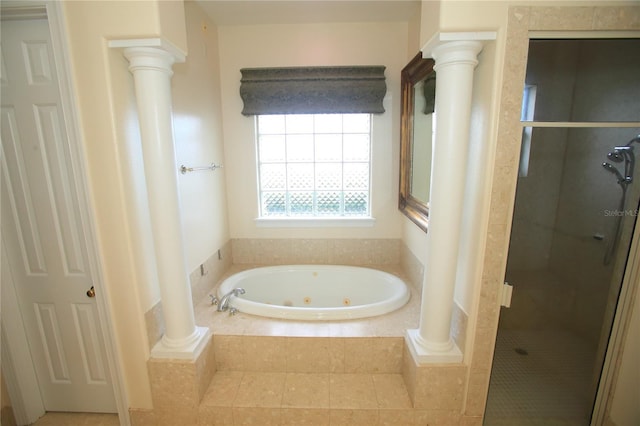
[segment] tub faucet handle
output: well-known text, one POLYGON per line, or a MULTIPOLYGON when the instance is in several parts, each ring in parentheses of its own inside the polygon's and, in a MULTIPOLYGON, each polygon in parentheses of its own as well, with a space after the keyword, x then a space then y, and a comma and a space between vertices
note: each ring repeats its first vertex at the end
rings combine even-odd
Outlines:
POLYGON ((209 296, 211 300, 211 305, 218 305, 219 301, 217 297, 211 294, 209 294, 209 296))
POLYGON ((229 316, 233 316, 237 314, 239 312, 237 308, 234 307, 230 307, 229 310, 229 316))

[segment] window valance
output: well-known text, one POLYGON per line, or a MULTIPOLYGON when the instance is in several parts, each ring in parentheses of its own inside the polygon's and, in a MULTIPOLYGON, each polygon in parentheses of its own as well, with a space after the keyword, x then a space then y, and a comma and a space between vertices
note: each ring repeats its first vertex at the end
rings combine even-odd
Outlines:
POLYGON ((386 93, 385 66, 329 66, 325 67, 250 68, 241 69, 241 79, 240 94, 244 104, 242 115, 293 114, 352 113, 384 113, 383 100, 386 93))

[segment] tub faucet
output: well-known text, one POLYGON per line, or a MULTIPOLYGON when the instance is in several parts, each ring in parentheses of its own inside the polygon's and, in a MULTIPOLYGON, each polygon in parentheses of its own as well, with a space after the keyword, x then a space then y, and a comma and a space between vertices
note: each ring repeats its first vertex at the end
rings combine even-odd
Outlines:
POLYGON ((237 287, 239 288, 235 288, 226 294, 219 300, 217 308, 217 311, 220 312, 226 311, 229 307, 229 301, 231 297, 232 296, 236 296, 236 297, 241 294, 245 294, 245 290, 243 288, 237 287))

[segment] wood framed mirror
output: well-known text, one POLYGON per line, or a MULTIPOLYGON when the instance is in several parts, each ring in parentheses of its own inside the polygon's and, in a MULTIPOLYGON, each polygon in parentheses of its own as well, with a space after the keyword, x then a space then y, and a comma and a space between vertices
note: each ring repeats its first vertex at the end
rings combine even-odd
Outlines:
POLYGON ((435 88, 435 82, 434 59, 423 59, 421 51, 402 69, 401 80, 401 116, 399 209, 421 229, 427 232, 432 145, 434 124, 435 88))

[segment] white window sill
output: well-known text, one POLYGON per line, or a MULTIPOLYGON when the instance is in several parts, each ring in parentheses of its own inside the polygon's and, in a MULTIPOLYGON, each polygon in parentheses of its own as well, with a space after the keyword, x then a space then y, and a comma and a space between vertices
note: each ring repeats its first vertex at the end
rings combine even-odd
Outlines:
POLYGON ((288 218, 259 218, 253 219, 257 227, 290 228, 311 228, 334 227, 372 227, 375 223, 375 219, 370 217, 368 218, 288 218))

